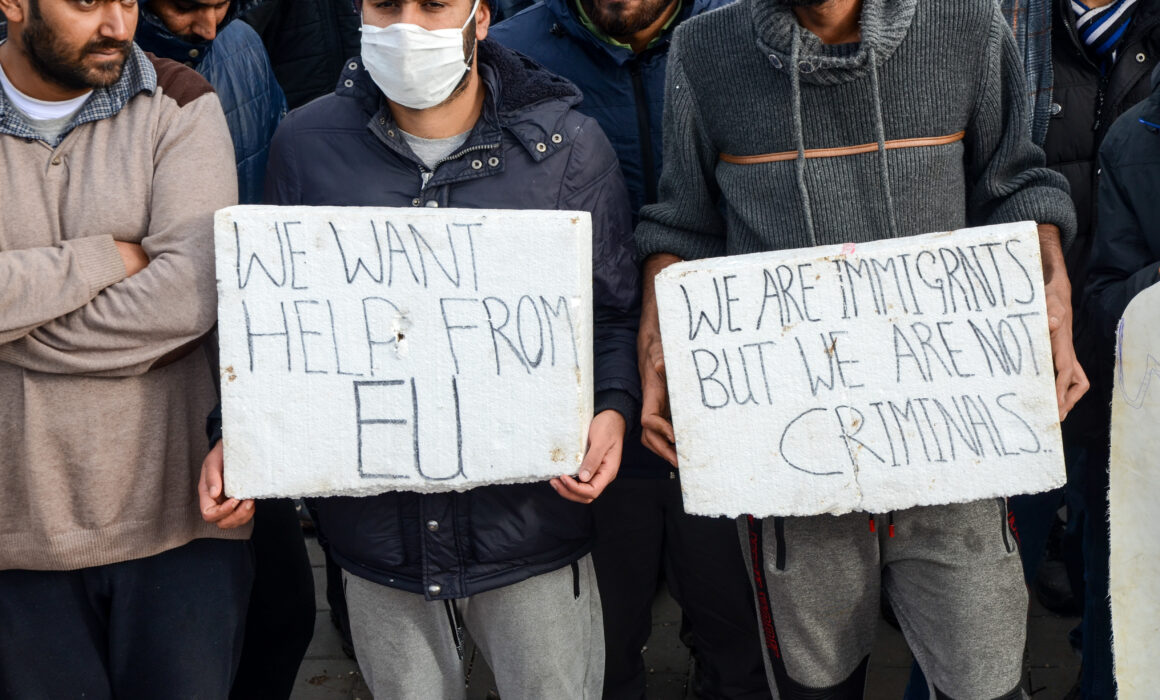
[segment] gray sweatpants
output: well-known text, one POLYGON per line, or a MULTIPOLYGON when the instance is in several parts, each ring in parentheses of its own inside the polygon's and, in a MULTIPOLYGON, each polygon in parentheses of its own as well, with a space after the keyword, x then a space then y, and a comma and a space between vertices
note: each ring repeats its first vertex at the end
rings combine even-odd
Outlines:
POLYGON ((956 700, 990 700, 1018 690, 1026 630, 1027 596, 1015 537, 1008 526, 1004 499, 990 499, 963 504, 914 508, 874 517, 864 513, 740 521, 765 636, 767 675, 783 700, 799 697, 862 697, 866 664, 874 640, 882 591, 888 596, 911 650, 933 688, 956 700), (808 695, 807 689, 831 688, 829 695, 808 695))
MULTIPOLYGON (((604 645, 600 602, 590 555, 578 560, 578 588, 572 565, 509 586, 453 601, 462 622, 493 671, 500 696, 506 700, 578 699, 594 700, 600 697, 604 668, 604 645)), ((366 580, 344 571, 343 576, 354 646, 361 672, 375 697, 386 700, 434 699, 461 700, 466 697, 464 660, 459 657, 448 601, 427 601, 423 595, 401 591, 366 580)))

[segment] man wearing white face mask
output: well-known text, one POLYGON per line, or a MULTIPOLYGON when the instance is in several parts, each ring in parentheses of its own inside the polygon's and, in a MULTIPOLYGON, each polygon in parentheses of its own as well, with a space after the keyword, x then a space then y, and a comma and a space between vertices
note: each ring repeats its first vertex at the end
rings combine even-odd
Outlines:
POLYGON ((488 486, 461 493, 425 494, 398 492, 363 498, 343 497, 315 501, 318 524, 343 572, 354 644, 362 672, 375 695, 382 698, 464 698, 463 633, 468 630, 494 671, 502 698, 597 698, 601 690, 604 650, 599 598, 589 554, 593 533, 589 504, 617 474, 626 418, 639 408, 639 382, 635 362, 635 332, 640 288, 632 249, 630 206, 615 152, 595 122, 575 110, 581 95, 573 85, 509 50, 485 41, 490 19, 488 0, 366 0, 363 4, 362 56, 350 59, 334 93, 292 112, 280 126, 271 147, 265 200, 286 205, 408 206, 582 210, 592 213, 595 405, 588 450, 577 477, 561 476, 548 483, 488 486))

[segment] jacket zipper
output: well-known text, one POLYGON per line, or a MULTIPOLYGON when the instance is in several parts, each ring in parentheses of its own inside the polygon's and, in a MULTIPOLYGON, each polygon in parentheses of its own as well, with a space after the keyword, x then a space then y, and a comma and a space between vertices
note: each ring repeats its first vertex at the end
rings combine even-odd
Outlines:
POLYGON ((638 136, 640 144, 645 191, 645 205, 657 202, 657 192, 654 156, 651 139, 651 129, 646 92, 644 87, 641 64, 639 59, 633 59, 630 63, 630 74, 632 79, 638 127, 638 136))
POLYGON ((500 143, 493 144, 484 144, 468 147, 456 152, 441 159, 435 163, 433 168, 429 169, 424 164, 419 164, 419 170, 421 178, 420 196, 424 193, 437 168, 444 163, 461 157, 466 154, 477 151, 489 150, 500 147, 500 143))

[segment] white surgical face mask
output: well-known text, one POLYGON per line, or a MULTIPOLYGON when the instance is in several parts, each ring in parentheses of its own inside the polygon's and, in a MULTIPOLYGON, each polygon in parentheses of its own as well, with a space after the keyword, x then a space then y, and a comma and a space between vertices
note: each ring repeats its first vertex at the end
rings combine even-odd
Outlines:
POLYGON ((475 0, 468 18, 460 28, 429 30, 413 24, 398 23, 385 27, 375 27, 364 23, 361 28, 361 56, 365 67, 376 84, 392 102, 415 109, 426 109, 442 103, 448 98, 470 67, 470 56, 465 56, 463 32, 476 16, 479 0, 475 0))

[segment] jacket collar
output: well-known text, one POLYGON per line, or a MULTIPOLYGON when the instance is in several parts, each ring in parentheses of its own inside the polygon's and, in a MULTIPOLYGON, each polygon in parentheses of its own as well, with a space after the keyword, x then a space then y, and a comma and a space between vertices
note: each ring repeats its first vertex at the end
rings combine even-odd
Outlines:
POLYGON ((740 0, 748 5, 756 33, 759 46, 776 68, 789 72, 796 71, 802 82, 824 85, 842 84, 865 76, 871 68, 885 63, 907 36, 919 0, 864 0, 861 13, 861 40, 858 44, 840 45, 825 45, 812 33, 801 27, 791 9, 765 0, 740 0), (795 40, 800 44, 796 67, 791 59, 795 40))
MULTIPOLYGON (((134 97, 141 92, 155 93, 157 85, 156 71, 144 52, 134 43, 124 66, 121 77, 113 85, 95 90, 60 136, 61 140, 77 127, 85 123, 113 117, 134 97)), ((21 113, 10 105, 2 90, 0 90, 0 134, 38 140, 39 136, 31 127, 21 113)))
MULTIPOLYGON (((615 46, 599 38, 586 28, 578 16, 574 4, 577 0, 543 0, 546 7, 555 19, 555 23, 551 31, 565 33, 578 41, 608 55, 620 67, 638 56, 629 48, 615 46)), ((662 52, 666 49, 671 41, 673 32, 680 23, 689 18, 727 4, 731 0, 684 0, 677 17, 654 45, 649 47, 642 55, 662 52)))
MULTIPOLYGON (((480 117, 460 151, 492 144, 497 146, 503 141, 502 132, 506 130, 524 147, 537 163, 567 145, 563 138, 554 139, 567 112, 581 102, 581 93, 572 83, 548 71, 526 57, 485 39, 478 44, 478 70, 485 89, 484 106, 480 117)), ((368 127, 393 150, 413 160, 414 156, 401 137, 383 95, 363 66, 361 58, 352 58, 346 64, 336 88, 336 95, 355 98, 369 118, 368 127)))
MULTIPOLYGON (((139 20, 134 40, 145 50, 159 57, 178 61, 196 69, 212 49, 213 40, 189 42, 172 33, 157 16, 150 11, 148 1, 144 0, 139 4, 139 20)), ((238 16, 240 0, 233 0, 230 4, 225 17, 218 28, 218 35, 232 21, 238 16)))

